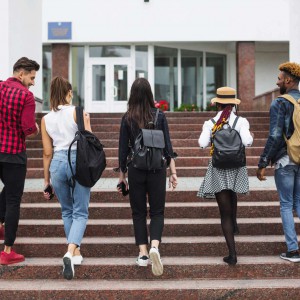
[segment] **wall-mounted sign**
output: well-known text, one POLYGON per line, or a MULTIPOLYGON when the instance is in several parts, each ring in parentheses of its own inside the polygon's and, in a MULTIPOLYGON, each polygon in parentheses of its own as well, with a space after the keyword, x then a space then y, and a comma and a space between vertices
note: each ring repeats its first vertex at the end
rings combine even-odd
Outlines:
POLYGON ((72 22, 48 22, 48 39, 51 40, 68 40, 72 39, 72 22))

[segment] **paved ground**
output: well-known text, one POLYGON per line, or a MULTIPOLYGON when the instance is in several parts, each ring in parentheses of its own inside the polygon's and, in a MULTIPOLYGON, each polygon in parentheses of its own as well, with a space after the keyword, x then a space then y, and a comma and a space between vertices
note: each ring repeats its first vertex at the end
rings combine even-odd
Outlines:
MULTIPOLYGON (((202 181, 203 177, 182 177, 178 179, 179 183, 176 189, 178 191, 182 191, 186 190, 193 191, 197 191, 199 188, 202 181)), ((269 176, 266 181, 260 182, 255 176, 250 176, 249 179, 250 190, 270 190, 276 189, 274 180, 274 176, 269 176)), ((97 191, 101 190, 106 191, 115 190, 117 184, 118 178, 101 178, 97 183, 92 189, 92 191, 97 191)), ((24 191, 41 191, 43 187, 43 179, 26 179, 24 191)), ((0 182, 0 189, 4 185, 0 182)))

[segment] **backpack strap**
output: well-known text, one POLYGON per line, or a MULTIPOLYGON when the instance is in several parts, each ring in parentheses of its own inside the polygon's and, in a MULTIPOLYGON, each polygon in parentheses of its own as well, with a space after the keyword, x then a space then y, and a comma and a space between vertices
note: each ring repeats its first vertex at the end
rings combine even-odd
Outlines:
POLYGON ((236 117, 233 124, 232 129, 235 129, 237 122, 239 118, 239 116, 236 116, 236 117))
POLYGON ((154 123, 154 128, 156 128, 157 121, 158 119, 159 109, 156 110, 156 111, 154 123))
POLYGON ((78 127, 79 132, 80 131, 84 131, 85 130, 83 116, 83 107, 79 106, 77 106, 76 108, 75 106, 76 114, 76 119, 78 127))
POLYGON ((289 94, 286 94, 279 96, 289 101, 290 102, 294 105, 300 104, 299 103, 300 99, 296 100, 290 95, 289 94))

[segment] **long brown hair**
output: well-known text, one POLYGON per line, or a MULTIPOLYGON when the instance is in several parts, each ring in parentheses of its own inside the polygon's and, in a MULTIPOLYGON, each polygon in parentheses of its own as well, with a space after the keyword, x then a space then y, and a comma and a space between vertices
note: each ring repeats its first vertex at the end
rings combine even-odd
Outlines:
POLYGON ((72 90, 72 86, 69 81, 62 77, 58 76, 54 78, 53 78, 51 82, 50 91, 50 109, 52 109, 55 111, 59 111, 58 106, 60 105, 64 105, 69 104, 66 99, 66 97, 70 90, 72 90))
POLYGON ((151 109, 155 107, 153 95, 150 84, 147 79, 143 78, 137 78, 133 83, 131 87, 129 100, 128 102, 127 119, 130 124, 134 122, 140 127, 138 128, 146 128, 149 122, 153 121, 153 115, 151 109))

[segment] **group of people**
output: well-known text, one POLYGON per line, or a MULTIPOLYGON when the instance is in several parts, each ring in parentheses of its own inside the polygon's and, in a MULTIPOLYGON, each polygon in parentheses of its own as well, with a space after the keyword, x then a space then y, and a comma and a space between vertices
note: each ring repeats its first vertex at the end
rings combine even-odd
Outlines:
MULTIPOLYGON (((132 83, 127 110, 121 120, 119 140, 119 175, 117 191, 122 194, 121 183, 129 193, 129 198, 132 214, 135 242, 139 249, 136 264, 141 267, 145 267, 151 262, 153 275, 159 276, 163 274, 163 266, 159 251, 164 225, 164 216, 166 196, 166 174, 169 167, 169 186, 173 191, 178 184, 175 163, 177 155, 173 150, 166 117, 162 111, 157 112, 150 84, 145 78, 138 78, 132 83), (154 118, 158 118, 154 128, 163 131, 165 146, 163 150, 164 164, 158 170, 144 170, 136 168, 132 163, 132 148, 141 129, 153 129, 154 118), (147 200, 149 204, 150 225, 148 235, 147 222, 147 200)), ((83 260, 80 249, 87 223, 90 197, 90 188, 77 183, 73 185, 71 168, 76 169, 76 143, 71 150, 71 167, 68 163, 68 149, 78 129, 75 108, 72 104, 72 86, 68 80, 62 77, 54 77, 50 87, 50 112, 41 119, 41 130, 43 146, 44 186, 43 196, 48 200, 55 194, 60 202, 67 244, 67 250, 63 258, 63 276, 70 281, 75 275, 74 265, 80 265, 83 260)), ((34 84, 36 73, 39 69, 39 63, 24 57, 16 62, 13 68, 13 76, 5 81, 0 82, 0 178, 4 185, 0 198, 0 240, 4 240, 4 248, 0 256, 0 264, 6 265, 24 261, 24 256, 15 252, 12 248, 16 238, 20 212, 20 205, 24 187, 27 161, 25 139, 38 135, 39 127, 35 121, 35 103, 33 94, 29 91, 29 87, 34 84)), ((279 96, 272 102, 270 112, 270 133, 258 164, 257 176, 259 180, 265 180, 265 169, 270 162, 275 165, 275 180, 280 199, 280 207, 287 248, 287 252, 280 254, 281 258, 295 262, 300 261, 298 244, 293 217, 294 209, 300 218, 300 175, 299 166, 288 157, 284 134, 288 140, 294 131, 292 118, 294 107, 290 102, 279 96)), ((237 264, 237 255, 234 237, 239 231, 237 220, 237 193, 247 194, 249 190, 249 183, 246 165, 237 168, 221 169, 214 166, 210 159, 207 171, 197 195, 204 198, 215 198, 220 211, 221 225, 228 249, 228 255, 222 259, 231 266, 237 264)), ((212 136, 225 126, 233 126, 240 135, 242 143, 245 147, 252 146, 254 134, 250 132, 249 121, 241 116, 237 119, 237 105, 241 103, 236 97, 236 92, 233 88, 223 87, 217 90, 217 96, 210 101, 216 104, 218 111, 214 118, 205 122, 199 140, 199 148, 214 147, 212 136)), ((286 63, 279 66, 280 71, 277 83, 281 94, 287 93, 298 100, 300 96, 298 87, 300 76, 300 66, 295 63, 286 63)), ((83 112, 85 130, 92 131, 89 113, 83 112)))

